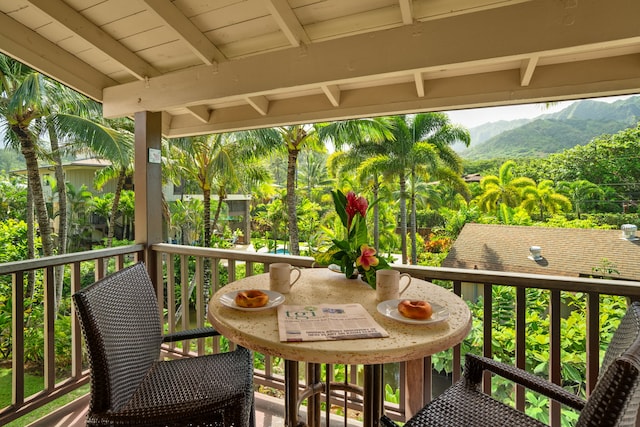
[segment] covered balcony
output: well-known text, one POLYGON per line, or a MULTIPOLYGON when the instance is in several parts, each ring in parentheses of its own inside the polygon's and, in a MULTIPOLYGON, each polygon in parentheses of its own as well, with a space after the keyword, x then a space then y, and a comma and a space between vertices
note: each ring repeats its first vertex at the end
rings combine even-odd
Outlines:
MULTIPOLYGON (((135 117, 135 245, 0 265, 0 275, 12 278, 12 404, 0 410, 0 424, 11 422, 89 383, 78 320, 56 326, 53 278, 56 266, 65 266, 70 292, 78 290, 87 271, 97 279, 136 260, 144 260, 156 285, 167 331, 205 323, 205 303, 213 291, 236 278, 263 272, 270 263, 286 260, 296 266, 312 268, 312 258, 250 253, 165 244, 163 232, 161 196, 162 169, 158 157, 162 139, 273 126, 366 117, 640 93, 640 3, 635 0, 596 1, 560 0, 456 0, 444 2, 432 0, 329 0, 319 1, 253 0, 234 1, 104 0, 16 0, 0 2, 0 51, 103 104, 104 117, 135 117), (44 366, 42 391, 31 395, 25 391, 24 351, 26 338, 24 280, 30 271, 37 271, 46 296, 42 342, 44 366), (62 375, 57 368, 56 330, 59 326, 70 329, 71 365, 62 375), (196 304, 174 300, 176 286, 185 298, 193 292, 196 304), (203 260, 213 260, 210 276, 204 274, 203 260)), ((508 315, 515 325, 512 362, 523 369, 526 364, 526 332, 527 294, 539 289, 548 301, 548 371, 551 382, 563 383, 563 341, 572 339, 563 328, 566 294, 579 297, 586 326, 585 355, 586 396, 593 389, 600 365, 602 300, 611 298, 639 299, 640 283, 631 281, 399 265, 398 270, 448 287, 460 296, 465 283, 482 288, 484 299, 469 340, 445 354, 388 367, 392 389, 384 408, 393 419, 406 420, 442 389, 439 373, 447 360, 444 387, 460 377, 462 356, 472 347, 487 356, 493 356, 492 341, 497 329, 491 314, 497 309, 492 298, 494 289, 507 290, 515 295, 508 315)), ((263 364, 256 365, 255 384, 276 395, 283 390, 282 362, 264 355, 263 364)), ((201 341, 164 347, 165 357, 186 357, 220 350, 225 341, 201 341)), ((355 393, 323 395, 330 413, 351 415, 362 407, 362 399, 355 393)), ((541 405, 553 426, 560 426, 567 411, 553 403, 541 405)), ((357 384, 359 367, 325 367, 329 377, 339 370, 345 382, 357 384)), ((519 409, 534 403, 521 387, 514 390, 512 400, 519 409)))

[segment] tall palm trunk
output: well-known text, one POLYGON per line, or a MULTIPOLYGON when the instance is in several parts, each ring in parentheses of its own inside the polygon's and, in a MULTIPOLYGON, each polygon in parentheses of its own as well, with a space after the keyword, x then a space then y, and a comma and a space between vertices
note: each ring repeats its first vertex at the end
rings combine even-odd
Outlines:
POLYGON ((55 176, 57 184, 56 188, 58 195, 59 206, 58 211, 59 224, 58 241, 58 254, 62 254, 66 253, 68 237, 68 216, 67 193, 64 174, 57 133, 49 121, 47 125, 53 160, 55 164, 55 176))
POLYGON ((412 185, 410 197, 410 226, 411 248, 411 261, 413 265, 417 265, 417 245, 416 238, 417 234, 416 213, 416 196, 415 185, 416 181, 415 168, 412 168, 411 177, 413 185, 412 185))
POLYGON ((126 168, 122 167, 120 170, 118 177, 117 185, 115 190, 113 203, 111 208, 109 226, 107 237, 107 247, 111 247, 113 239, 115 234, 116 218, 118 211, 119 204, 126 177, 126 168))
POLYGON ((407 220, 406 197, 406 180, 403 173, 402 175, 401 173, 399 182, 400 188, 400 215, 401 241, 402 263, 407 265, 407 220))
POLYGON ((209 188, 205 188, 207 189, 203 189, 203 194, 204 216, 204 241, 202 245, 204 247, 209 247, 210 245, 212 231, 211 222, 211 193, 209 188))
POLYGON ((297 149, 290 149, 288 156, 287 179, 287 205, 288 217, 289 239, 290 246, 289 251, 291 255, 299 255, 299 233, 297 221, 297 208, 296 191, 295 183, 297 159, 299 152, 297 149))
MULTIPOLYGON (((59 222, 58 239, 58 254, 61 255, 66 253, 68 234, 67 193, 66 186, 57 134, 51 122, 47 121, 47 127, 51 148, 52 155, 55 165, 56 190, 58 194, 58 218, 59 222)), ((63 288, 64 266, 58 266, 54 268, 54 277, 56 293, 55 296, 55 312, 57 313, 62 297, 63 288)))
POLYGON ((11 127, 14 133, 18 136, 21 146, 21 151, 25 159, 28 180, 32 190, 33 200, 41 238, 42 248, 44 256, 52 256, 54 252, 51 227, 45 202, 44 195, 39 173, 39 167, 34 143, 30 132, 19 125, 12 125, 11 127))
MULTIPOLYGON (((31 188, 28 180, 27 185, 26 217, 27 225, 27 259, 35 259, 35 236, 34 215, 33 198, 31 188)), ((35 292, 35 270, 29 270, 27 274, 27 298, 33 299, 35 292)))
MULTIPOLYGON (((379 224, 379 203, 374 204, 373 217, 373 230, 374 246, 378 254, 380 249, 379 246, 380 237, 379 224)), ((380 186, 377 175, 375 176, 375 180, 372 188, 373 198, 374 201, 378 199, 379 195, 379 190, 380 186)))
POLYGON ((219 219, 220 213, 221 213, 222 203, 226 198, 226 195, 224 191, 219 191, 217 195, 218 195, 218 203, 215 211, 214 216, 212 223, 212 228, 215 228, 219 219))

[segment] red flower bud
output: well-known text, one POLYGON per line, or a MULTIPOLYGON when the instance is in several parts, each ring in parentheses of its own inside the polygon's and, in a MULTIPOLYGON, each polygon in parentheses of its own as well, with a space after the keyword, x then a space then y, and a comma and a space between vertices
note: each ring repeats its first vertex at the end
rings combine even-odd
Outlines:
POLYGON ((358 197, 353 191, 347 192, 346 199, 347 197, 346 211, 348 219, 348 227, 350 228, 353 219, 358 212, 362 217, 365 217, 367 210, 368 206, 368 202, 364 197, 360 196, 358 197))

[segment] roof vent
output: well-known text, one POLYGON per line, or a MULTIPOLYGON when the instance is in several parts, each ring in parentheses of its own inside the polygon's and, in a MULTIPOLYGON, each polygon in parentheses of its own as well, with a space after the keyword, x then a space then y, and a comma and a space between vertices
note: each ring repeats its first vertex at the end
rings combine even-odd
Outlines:
POLYGON ((541 254, 542 248, 539 246, 531 246, 530 249, 530 255, 528 258, 533 260, 535 261, 542 260, 543 258, 541 254))
POLYGON ((637 240, 636 234, 637 230, 637 226, 633 224, 623 224, 621 227, 622 235, 622 239, 631 240, 637 240))

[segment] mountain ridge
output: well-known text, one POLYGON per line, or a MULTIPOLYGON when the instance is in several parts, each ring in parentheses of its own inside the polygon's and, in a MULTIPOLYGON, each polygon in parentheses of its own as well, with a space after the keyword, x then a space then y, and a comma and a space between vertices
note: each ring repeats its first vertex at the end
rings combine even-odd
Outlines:
POLYGON ((519 119, 508 121, 503 120, 484 124, 469 129, 472 144, 467 148, 460 144, 453 147, 464 160, 483 160, 497 158, 542 157, 579 145, 586 144, 595 137, 605 134, 612 134, 629 127, 635 126, 640 119, 640 95, 608 103, 603 101, 591 100, 576 101, 558 112, 545 114, 532 119, 519 119))

